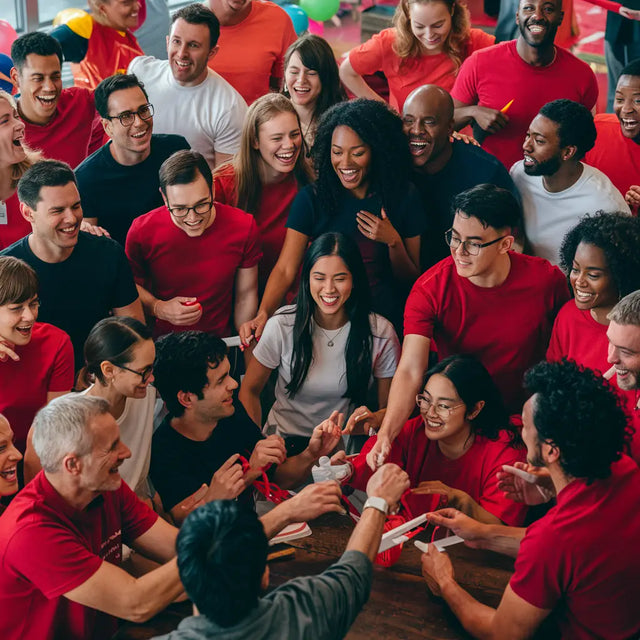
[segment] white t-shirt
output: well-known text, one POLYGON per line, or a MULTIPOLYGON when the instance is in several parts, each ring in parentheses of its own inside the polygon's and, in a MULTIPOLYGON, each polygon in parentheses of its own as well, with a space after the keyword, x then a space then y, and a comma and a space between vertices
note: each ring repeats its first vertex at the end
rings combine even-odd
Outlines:
MULTIPOLYGON (((151 491, 148 481, 153 430, 154 411, 156 402, 156 389, 151 385, 147 385, 146 398, 126 398, 124 411, 116 421, 120 430, 120 439, 131 451, 131 457, 125 460, 120 467, 120 475, 129 486, 141 498, 151 497, 151 491)), ((87 394, 92 386, 82 391, 81 394, 87 394)))
MULTIPOLYGON (((337 410, 344 413, 346 420, 355 407, 350 399, 343 396, 347 389, 345 350, 350 329, 350 322, 335 331, 320 330, 316 325, 312 335, 313 345, 313 359, 306 378, 293 399, 289 396, 286 387, 291 379, 291 363, 293 347, 294 304, 282 308, 268 321, 253 354, 262 365, 270 369, 278 369, 278 377, 275 392, 275 402, 268 416, 264 429, 265 433, 276 433, 280 435, 300 435, 309 437, 315 427, 337 410), (327 346, 331 340, 334 346, 327 346)), ((381 316, 371 313, 370 318, 372 337, 372 371, 362 375, 368 375, 371 383, 374 378, 390 378, 394 375, 400 356, 400 346, 399 341, 391 323, 381 316)))
POLYGON ((583 171, 577 182, 561 192, 551 193, 544 186, 542 176, 530 176, 525 173, 523 161, 518 161, 511 167, 510 174, 521 196, 524 218, 525 233, 532 247, 534 255, 548 259, 552 264, 557 265, 560 259, 559 253, 562 242, 567 232, 579 222, 585 214, 602 210, 608 212, 622 211, 631 214, 630 210, 622 195, 614 186, 608 177, 598 169, 582 163, 583 171))
POLYGON ((174 78, 168 61, 156 59, 150 56, 141 56, 134 59, 129 66, 128 73, 134 73, 143 82, 149 98, 149 102, 154 105, 153 129, 154 133, 176 134, 184 136, 192 148, 203 155, 211 167, 214 167, 215 151, 226 154, 235 154, 239 150, 242 126, 247 109, 247 105, 239 93, 222 77, 210 69, 204 82, 196 86, 186 87, 179 85, 174 78))

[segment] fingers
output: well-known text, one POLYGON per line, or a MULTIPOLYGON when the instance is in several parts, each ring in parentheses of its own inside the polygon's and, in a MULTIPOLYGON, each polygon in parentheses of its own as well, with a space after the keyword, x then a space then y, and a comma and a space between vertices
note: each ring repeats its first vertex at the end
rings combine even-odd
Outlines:
POLYGON ((349 418, 345 427, 343 431, 344 434, 348 434, 353 431, 357 423, 363 420, 372 415, 370 410, 366 406, 362 406, 355 409, 349 418))
POLYGON ((20 361, 20 358, 16 352, 10 347, 8 343, 4 342, 0 342, 0 362, 6 361, 10 359, 14 361, 20 361))
POLYGON ((219 469, 220 470, 224 470, 228 469, 235 464, 238 460, 240 456, 236 453, 231 456, 223 463, 219 469))
POLYGON ((339 451, 330 458, 330 462, 332 465, 336 465, 343 464, 348 461, 347 460, 347 456, 345 450, 340 450, 342 451, 339 451))
POLYGON ((437 511, 428 513, 427 516, 429 522, 434 524, 447 526, 453 524, 454 520, 459 514, 458 510, 450 507, 440 509, 437 511))

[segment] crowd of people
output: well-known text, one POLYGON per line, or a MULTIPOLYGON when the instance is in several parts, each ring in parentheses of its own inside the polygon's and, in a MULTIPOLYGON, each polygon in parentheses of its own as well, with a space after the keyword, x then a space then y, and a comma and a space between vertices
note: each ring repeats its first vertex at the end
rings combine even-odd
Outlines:
POLYGON ((349 52, 340 65, 323 37, 296 34, 285 11, 268 0, 212 0, 179 8, 167 24, 166 56, 146 55, 134 34, 151 8, 138 0, 90 0, 90 23, 79 47, 70 24, 19 36, 12 46, 14 96, 0 90, 0 635, 9 640, 112 638, 119 620, 144 622, 176 600, 192 599, 195 612, 165 638, 343 638, 367 600, 383 528, 391 512, 406 520, 428 512, 428 522, 462 537, 469 545, 512 555, 516 569, 496 610, 478 602, 456 582, 453 562, 431 544, 422 557, 422 575, 473 637, 530 638, 543 623, 565 638, 640 638, 640 554, 640 303, 640 59, 628 61, 615 79, 613 113, 593 115, 599 89, 592 69, 554 40, 563 18, 562 0, 519 0, 516 39, 501 43, 470 24, 469 11, 459 0, 399 0, 392 26, 349 52), (321 575, 298 579, 268 593, 268 541, 290 524, 344 511, 343 488, 366 493, 357 525, 341 558, 321 575), (324 458, 346 470, 341 481, 311 482, 312 469, 324 458), (73 60, 75 87, 62 88, 61 64, 73 60), (390 97, 382 98, 375 72, 383 72, 390 97))

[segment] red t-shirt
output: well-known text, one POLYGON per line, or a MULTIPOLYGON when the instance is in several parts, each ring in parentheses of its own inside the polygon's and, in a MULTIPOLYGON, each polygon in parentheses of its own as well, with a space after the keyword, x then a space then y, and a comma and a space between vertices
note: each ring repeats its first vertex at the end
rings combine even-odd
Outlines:
POLYGON ((229 82, 242 96, 249 106, 256 99, 270 92, 269 81, 271 77, 281 79, 284 75, 283 63, 286 50, 297 38, 291 19, 281 7, 267 0, 252 0, 250 13, 241 23, 231 26, 220 26, 219 48, 217 54, 209 60, 209 66, 229 82))
MULTIPOLYGON (((434 84, 450 91, 454 84, 456 73, 453 63, 448 55, 442 53, 435 55, 424 55, 402 59, 393 50, 396 33, 395 28, 387 28, 376 34, 370 39, 349 52, 349 60, 355 72, 361 75, 370 75, 380 71, 384 73, 389 85, 389 104, 400 113, 407 97, 413 90, 425 84, 434 84)), ((463 59, 475 51, 493 45, 496 38, 479 29, 471 29, 463 59)))
MULTIPOLYGON (((263 256, 259 268, 259 290, 263 291, 269 276, 279 257, 284 241, 286 233, 286 223, 291 205, 298 191, 298 185, 293 173, 289 173, 284 181, 276 184, 263 185, 258 209, 254 215, 259 228, 262 244, 263 256)), ((237 207, 237 199, 235 171, 230 163, 214 177, 214 192, 216 201, 237 207)))
POLYGON ((607 175, 614 185, 624 196, 632 185, 640 185, 640 144, 622 135, 619 119, 613 114, 597 114, 595 118, 597 137, 594 148, 586 154, 584 162, 595 167, 607 175))
POLYGON ((427 271, 416 281, 406 303, 404 318, 404 335, 417 334, 434 340, 441 358, 454 354, 468 353, 477 356, 490 373, 501 391, 509 412, 520 413, 524 399, 522 385, 523 375, 527 369, 544 358, 555 315, 569 297, 566 279, 559 269, 543 259, 510 252, 511 269, 503 285, 491 288, 482 288, 459 276, 451 257, 442 260, 427 271))
POLYGON ((4 208, 0 201, 0 250, 4 249, 32 232, 31 224, 23 217, 20 211, 20 205, 16 190, 11 197, 4 202, 4 208), (6 212, 1 211, 6 207, 6 212))
POLYGON ((508 112, 509 122, 506 127, 497 133, 488 135, 483 142, 483 148, 497 157, 508 169, 523 156, 522 147, 528 127, 543 105, 555 99, 565 98, 579 102, 591 110, 597 101, 598 91, 596 77, 588 65, 567 51, 558 47, 555 62, 545 67, 535 67, 523 61, 517 52, 515 40, 502 43, 473 53, 462 65, 451 93, 453 98, 467 105, 477 105, 500 109, 513 100, 508 112))
POLYGON ((579 364, 604 374, 612 366, 607 362, 608 342, 606 334, 608 327, 597 322, 591 315, 590 311, 584 311, 577 308, 574 300, 569 300, 558 313, 553 328, 546 356, 547 361, 559 361, 565 356, 579 364))
POLYGON ((112 75, 119 73, 125 74, 130 63, 135 57, 144 55, 134 35, 128 31, 122 32, 101 24, 93 19, 92 31, 88 43, 87 53, 84 59, 78 64, 71 64, 75 86, 94 90, 102 80, 112 75))
POLYGON ((640 587, 640 554, 636 548, 640 539, 640 469, 626 456, 613 465, 611 478, 598 480, 588 487, 583 479, 574 480, 557 495, 557 504, 542 519, 529 526, 521 544, 510 585, 515 593, 535 607, 554 610, 554 615, 562 632, 562 637, 577 640, 599 638, 618 640, 640 637, 640 617, 638 610, 640 587))
POLYGON ((70 338, 63 330, 46 323, 34 323, 30 342, 26 345, 12 347, 21 360, 15 361, 10 358, 0 363, 0 411, 8 420, 15 435, 15 446, 24 453, 28 431, 38 410, 46 404, 48 392, 67 392, 72 389, 74 380, 74 353, 70 338))
MULTIPOLYGON (((475 437, 472 445, 460 458, 453 460, 443 455, 438 444, 427 437, 422 417, 418 416, 406 422, 402 430, 393 443, 388 461, 396 464, 408 473, 412 489, 425 481, 440 481, 451 488, 464 491, 483 508, 511 526, 518 526, 523 523, 527 510, 526 506, 504 497, 504 493, 497 488, 496 474, 504 465, 526 460, 526 449, 510 446, 507 432, 501 432, 499 439, 494 441, 479 435, 475 437)), ((354 473, 348 484, 364 491, 372 472, 366 462, 366 456, 375 444, 377 437, 372 437, 367 441, 358 457, 353 460, 354 473)), ((409 502, 413 518, 432 507, 432 497, 411 495, 409 502)))
POLYGON ((239 209, 215 202, 215 220, 200 237, 191 238, 174 224, 166 207, 161 207, 135 219, 127 235, 125 248, 136 283, 144 287, 161 300, 168 300, 177 296, 196 297, 203 308, 203 314, 195 325, 175 326, 165 321, 156 320, 155 335, 159 336, 173 331, 202 330, 224 338, 232 335, 233 301, 237 270, 256 266, 262 257, 259 234, 255 219, 239 209))
POLYGON ((87 581, 100 567, 104 560, 118 566, 122 559, 122 543, 130 544, 151 528, 159 517, 135 496, 131 489, 123 482, 118 490, 103 493, 82 511, 72 508, 51 485, 44 473, 40 472, 14 499, 0 519, 0 636, 5 640, 52 640, 59 637, 68 640, 99 640, 111 638, 116 630, 116 618, 66 599, 64 595, 87 581))
POLYGON ((93 92, 76 86, 62 90, 56 112, 50 121, 44 126, 30 123, 25 120, 25 139, 28 146, 33 149, 42 151, 45 158, 58 160, 68 163, 73 169, 88 156, 102 146, 104 139, 104 131, 94 103, 93 92))

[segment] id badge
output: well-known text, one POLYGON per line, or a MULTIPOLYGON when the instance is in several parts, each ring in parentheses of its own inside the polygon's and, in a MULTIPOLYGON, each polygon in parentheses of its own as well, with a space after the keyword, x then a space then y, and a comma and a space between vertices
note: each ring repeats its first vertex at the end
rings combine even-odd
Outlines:
POLYGON ((4 201, 0 201, 0 225, 7 225, 8 223, 7 210, 7 206, 5 202, 4 201))

